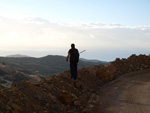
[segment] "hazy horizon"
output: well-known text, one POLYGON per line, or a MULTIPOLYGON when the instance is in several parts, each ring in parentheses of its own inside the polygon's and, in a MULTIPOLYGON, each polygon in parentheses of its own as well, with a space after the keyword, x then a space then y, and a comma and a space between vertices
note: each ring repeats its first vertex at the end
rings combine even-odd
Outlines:
POLYGON ((112 61, 118 58, 126 58, 133 54, 144 54, 149 55, 150 41, 150 17, 149 13, 150 9, 150 0, 115 0, 117 1, 111 0, 71 0, 55 0, 57 1, 49 0, 40 1, 32 0, 14 0, 12 1, 7 0, 3 1, 0 1, 0 56, 5 56, 15 54, 21 54, 36 57, 40 57, 48 55, 59 55, 66 56, 69 49, 71 43, 75 43, 76 47, 79 51, 87 50, 79 56, 82 58, 91 59, 96 59, 104 61, 112 61))

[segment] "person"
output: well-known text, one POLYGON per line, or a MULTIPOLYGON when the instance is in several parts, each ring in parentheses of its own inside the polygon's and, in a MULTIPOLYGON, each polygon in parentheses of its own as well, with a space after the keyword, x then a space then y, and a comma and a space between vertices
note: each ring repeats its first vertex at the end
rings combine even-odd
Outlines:
POLYGON ((79 54, 78 49, 75 48, 75 44, 71 44, 71 48, 68 52, 68 56, 66 58, 67 63, 69 59, 70 61, 70 68, 71 78, 75 79, 76 81, 77 77, 77 66, 79 59, 79 54))

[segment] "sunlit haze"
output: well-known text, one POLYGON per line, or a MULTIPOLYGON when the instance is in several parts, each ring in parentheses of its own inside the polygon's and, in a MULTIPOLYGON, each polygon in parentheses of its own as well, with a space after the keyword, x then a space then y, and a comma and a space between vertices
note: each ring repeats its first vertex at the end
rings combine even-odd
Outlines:
POLYGON ((77 49, 80 51, 87 50, 80 55, 80 57, 90 59, 96 59, 106 61, 111 61, 116 59, 114 58, 126 58, 133 54, 150 54, 149 47, 150 49, 150 13, 149 15, 150 7, 150 0, 0 0, 0 56, 4 56, 14 54, 21 54, 36 57, 40 57, 48 55, 59 55, 66 56, 68 51, 70 48, 71 43, 75 43, 77 49))

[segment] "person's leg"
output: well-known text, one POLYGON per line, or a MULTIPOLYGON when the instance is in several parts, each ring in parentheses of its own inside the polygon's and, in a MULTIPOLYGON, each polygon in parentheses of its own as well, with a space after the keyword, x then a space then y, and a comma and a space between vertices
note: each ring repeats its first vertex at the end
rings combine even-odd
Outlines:
POLYGON ((75 62, 70 62, 70 68, 71 78, 77 79, 77 63, 75 62))
POLYGON ((74 78, 74 66, 72 62, 70 62, 70 70, 71 78, 74 78))
POLYGON ((74 63, 74 79, 77 79, 77 63, 74 63))

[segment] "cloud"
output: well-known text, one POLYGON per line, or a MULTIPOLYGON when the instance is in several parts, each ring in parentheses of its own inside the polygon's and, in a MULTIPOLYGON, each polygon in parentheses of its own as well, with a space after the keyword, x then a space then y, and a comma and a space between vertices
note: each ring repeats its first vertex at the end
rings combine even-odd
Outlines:
MULTIPOLYGON (((65 52, 70 46, 71 43, 75 43, 79 49, 86 49, 88 53, 98 54, 97 52, 99 51, 106 50, 108 51, 113 49, 114 50, 126 50, 128 51, 132 49, 133 50, 138 50, 140 49, 145 50, 150 47, 149 43, 150 41, 150 26, 127 26, 119 24, 111 23, 73 23, 51 22, 48 20, 37 17, 29 17, 21 20, 7 19, 9 18, 0 17, 0 48, 4 48, 8 50, 20 50, 20 51, 25 49, 28 50, 36 51, 41 50, 41 51, 46 50, 46 51, 52 49, 56 52, 61 50, 65 52)), ((87 56, 90 54, 86 55, 87 56)))
POLYGON ((21 23, 34 23, 38 24, 49 23, 49 21, 41 18, 39 17, 26 17, 28 18, 24 18, 18 21, 21 23))
POLYGON ((88 30, 88 28, 92 29, 103 28, 111 28, 122 27, 124 26, 120 24, 110 23, 105 24, 103 23, 57 23, 60 25, 70 27, 74 27, 87 28, 88 30))
POLYGON ((94 39, 95 38, 93 34, 90 34, 90 37, 94 39))

